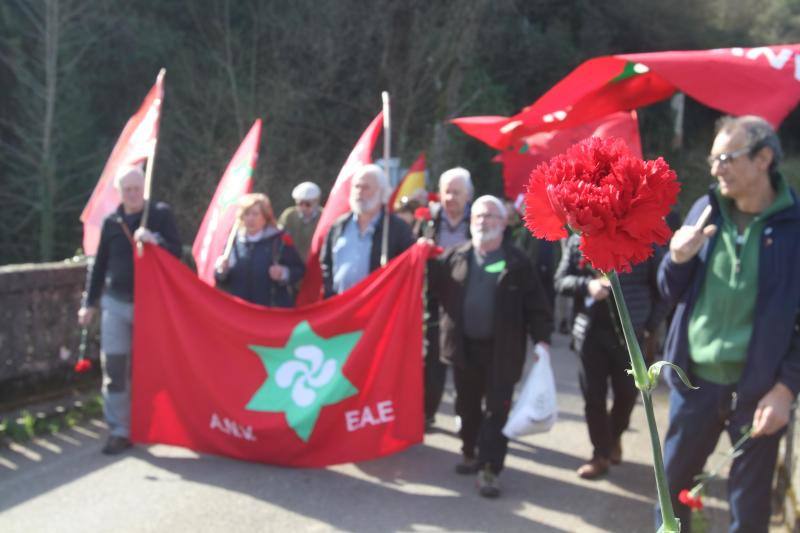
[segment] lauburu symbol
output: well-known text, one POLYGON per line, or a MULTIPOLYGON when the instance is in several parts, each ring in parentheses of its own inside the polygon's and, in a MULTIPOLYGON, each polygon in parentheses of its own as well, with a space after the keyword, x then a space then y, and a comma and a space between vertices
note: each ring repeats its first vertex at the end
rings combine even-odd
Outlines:
POLYGON ((319 389, 331 381, 336 371, 337 363, 335 359, 324 360, 324 353, 319 347, 312 345, 303 345, 294 350, 295 359, 283 363, 276 372, 275 381, 279 387, 285 389, 291 387, 291 397, 296 406, 303 407, 311 405, 316 400, 317 392, 313 389, 319 389))

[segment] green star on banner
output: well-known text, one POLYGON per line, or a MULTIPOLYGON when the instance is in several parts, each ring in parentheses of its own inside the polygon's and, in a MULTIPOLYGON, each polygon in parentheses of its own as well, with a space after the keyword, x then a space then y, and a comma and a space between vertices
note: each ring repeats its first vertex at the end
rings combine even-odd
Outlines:
POLYGON ((259 355, 267 372, 267 380, 256 392, 246 406, 247 410, 284 413, 288 424, 303 441, 307 443, 323 406, 337 403, 357 393, 357 389, 340 371, 361 336, 361 331, 342 334, 326 339, 318 336, 307 321, 302 321, 293 330, 286 345, 279 348, 254 345, 248 346, 259 355))

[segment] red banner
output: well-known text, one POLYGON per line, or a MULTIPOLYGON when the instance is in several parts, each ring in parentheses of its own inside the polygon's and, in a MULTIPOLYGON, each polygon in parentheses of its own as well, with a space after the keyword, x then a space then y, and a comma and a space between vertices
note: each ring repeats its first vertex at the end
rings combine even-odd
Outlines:
POLYGON ((328 197, 313 235, 310 249, 306 265, 306 270, 302 285, 296 300, 298 306, 312 303, 321 299, 322 283, 322 276, 319 261, 319 256, 327 233, 337 218, 350 210, 349 199, 351 182, 355 173, 361 166, 372 162, 372 152, 378 136, 382 130, 383 120, 382 111, 373 120, 359 139, 339 173, 328 197))
POLYGON ((201 279, 211 285, 215 285, 214 266, 216 259, 222 255, 230 233, 235 223, 238 200, 252 190, 252 176, 257 162, 261 133, 262 119, 257 119, 231 160, 220 181, 193 243, 192 253, 196 263, 198 275, 201 279))
POLYGON ((632 152, 641 158, 642 152, 636 111, 616 113, 590 123, 572 128, 537 133, 523 139, 520 149, 503 151, 492 160, 503 164, 504 189, 506 197, 514 201, 524 192, 532 170, 539 164, 561 153, 574 144, 592 136, 604 138, 617 137, 624 139, 632 152))
POLYGON ((245 460, 299 467, 314 467, 366 460, 393 453, 422 441, 423 429, 422 380, 422 278, 430 248, 417 244, 344 294, 302 309, 274 310, 250 304, 208 286, 164 250, 147 244, 144 255, 135 259, 135 320, 133 353, 132 440, 144 443, 165 443, 245 460))
POLYGON ((800 43, 764 47, 626 54, 599 57, 584 62, 532 104, 513 117, 471 117, 451 121, 467 133, 500 150, 514 148, 518 140, 536 132, 573 127, 619 111, 633 110, 664 99, 679 91, 708 106, 733 115, 756 114, 777 126, 800 101, 800 43))
POLYGON ((99 241, 103 220, 116 209, 120 202, 119 194, 113 183, 119 168, 144 162, 151 156, 157 139, 163 92, 163 82, 164 70, 158 74, 156 82, 147 95, 136 113, 129 119, 112 151, 95 188, 80 217, 84 227, 83 245, 84 253, 88 255, 95 255, 99 241))

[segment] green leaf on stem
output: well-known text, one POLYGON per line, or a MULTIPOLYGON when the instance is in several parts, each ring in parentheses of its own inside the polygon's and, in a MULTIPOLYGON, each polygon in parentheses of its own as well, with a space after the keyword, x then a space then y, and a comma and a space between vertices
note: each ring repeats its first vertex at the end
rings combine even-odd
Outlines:
POLYGON ((685 386, 693 390, 696 390, 700 387, 693 386, 685 372, 678 366, 668 361, 658 361, 649 367, 648 371, 648 375, 650 382, 650 388, 651 390, 655 388, 657 384, 658 378, 664 366, 670 366, 676 373, 685 386))

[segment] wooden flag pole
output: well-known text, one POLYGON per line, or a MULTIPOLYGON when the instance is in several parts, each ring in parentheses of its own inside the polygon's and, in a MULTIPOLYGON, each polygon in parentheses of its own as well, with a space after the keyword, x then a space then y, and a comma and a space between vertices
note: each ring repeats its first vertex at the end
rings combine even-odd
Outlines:
POLYGON ((232 253, 233 246, 241 224, 240 219, 239 221, 238 217, 228 237, 224 251, 222 255, 222 258, 227 261, 232 253))
MULTIPOLYGON (((149 215, 152 180, 152 175, 158 138, 158 135, 156 135, 147 158, 144 188, 144 205, 143 212, 140 224, 141 228, 147 229, 147 224, 149 215)), ((163 87, 162 84, 166 71, 163 67, 157 77, 157 85, 163 87)), ((137 252, 141 258, 143 250, 143 246, 140 240, 137 243, 137 252)), ((162 102, 159 103, 159 122, 161 111, 160 107, 163 103, 163 93, 161 94, 162 102)))
MULTIPOLYGON (((383 113, 383 138, 384 142, 383 153, 384 170, 386 175, 387 181, 389 181, 390 171, 391 122, 390 119, 390 100, 388 91, 382 91, 383 113)), ((381 258, 380 262, 381 266, 385 266, 388 261, 388 247, 389 235, 390 213, 390 206, 387 204, 383 206, 384 212, 384 218, 382 232, 382 237, 381 258)))

